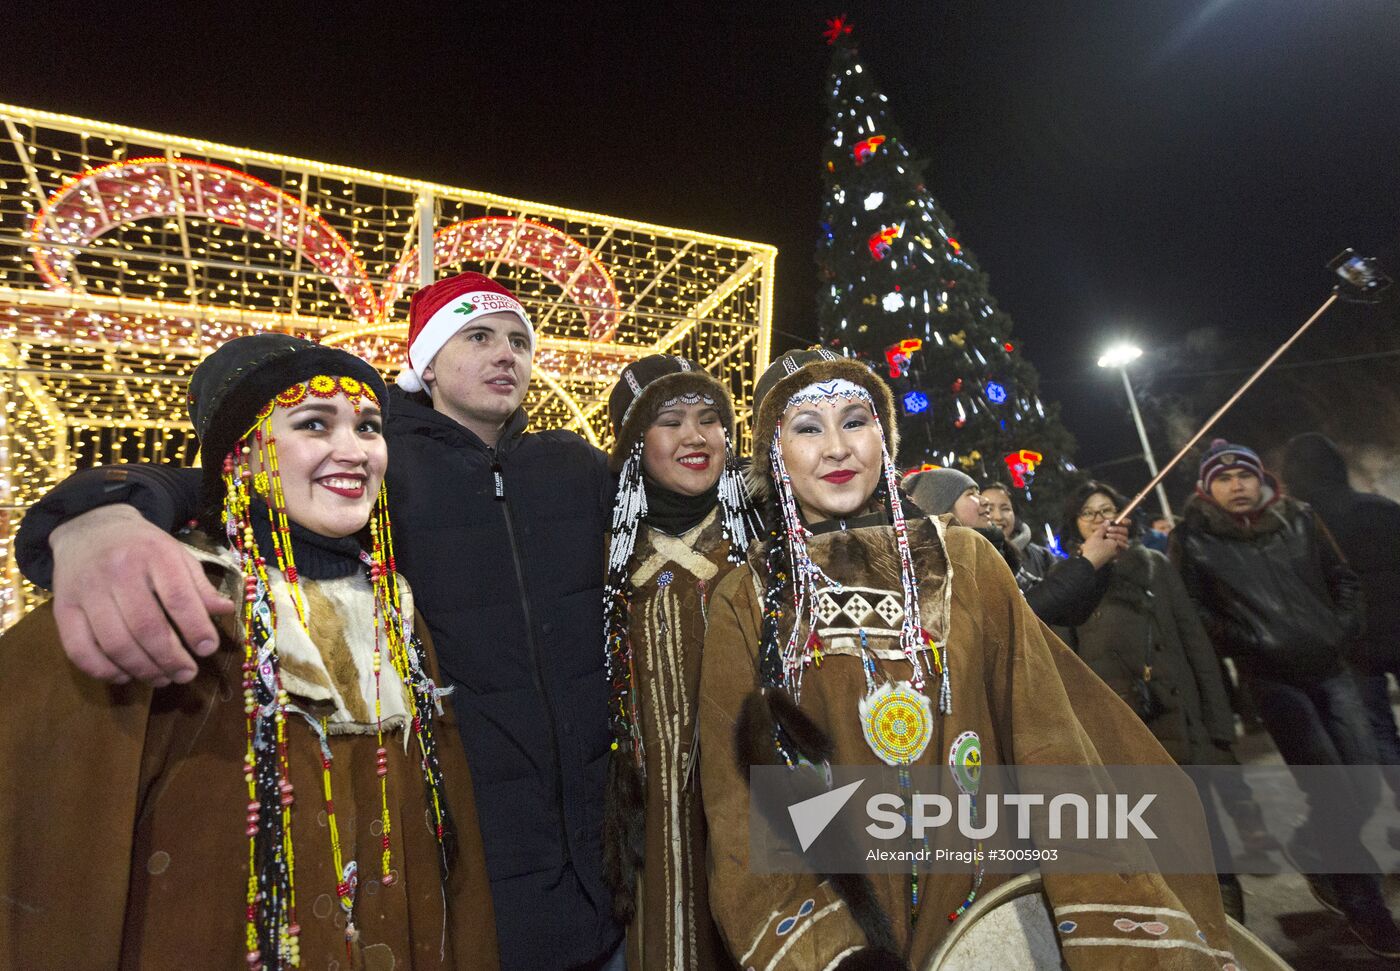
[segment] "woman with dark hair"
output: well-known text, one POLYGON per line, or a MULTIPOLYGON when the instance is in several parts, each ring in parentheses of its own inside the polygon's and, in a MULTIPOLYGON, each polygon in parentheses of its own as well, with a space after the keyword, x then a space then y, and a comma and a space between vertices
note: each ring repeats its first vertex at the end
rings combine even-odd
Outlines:
MULTIPOLYGON (((753 485, 766 500, 771 532, 719 585, 710 604, 701 683, 701 772, 710 843, 710 904, 730 952, 744 968, 837 970, 921 968, 975 899, 1009 878, 971 863, 971 874, 765 872, 750 859, 751 767, 790 767, 802 779, 804 764, 943 770, 973 790, 986 766, 1172 764, 1134 715, 1032 615, 999 554, 976 532, 922 516, 906 520, 898 488, 893 397, 887 385, 864 365, 822 349, 785 353, 764 372, 755 388, 753 485)), ((1074 968, 1218 968, 1233 960, 1215 881, 1207 875, 1045 873, 1065 960, 1074 968)), ((1199 817, 1177 815, 1178 844, 1201 832, 1199 817)), ((940 829, 929 841, 950 849, 956 836, 940 829)))
POLYGON ((1048 549, 1034 542, 1029 525, 1017 517, 1012 490, 1002 482, 992 481, 983 486, 981 494, 985 508, 993 526, 1000 530, 1005 539, 1015 550, 1019 558, 1016 576, 1018 585, 1024 593, 1042 581, 1054 565, 1055 557, 1048 549))
MULTIPOLYGON (((1093 612, 1081 624, 1054 628, 1096 674, 1135 711, 1174 760, 1183 766, 1233 763, 1234 722, 1215 651, 1175 569, 1164 555, 1140 544, 1135 523, 1129 527, 1130 546, 1116 560, 1099 571, 1101 595, 1093 612)), ((1103 522, 1111 522, 1126 505, 1126 499, 1106 482, 1088 481, 1073 492, 1064 504, 1060 539, 1067 551, 1076 552, 1103 522)), ((1218 866, 1228 870, 1229 855, 1208 788, 1202 798, 1218 866)), ((1243 921, 1243 896, 1234 874, 1220 874, 1222 898, 1231 915, 1243 921)))
POLYGON ((407 585, 398 574, 382 483, 389 453, 381 430, 387 398, 383 381, 370 365, 346 352, 271 332, 229 340, 194 369, 188 407, 203 455, 204 496, 212 500, 198 529, 181 536, 208 577, 243 608, 220 626, 220 645, 188 683, 110 685, 85 676, 66 662, 47 603, 8 632, 0 658, 7 708, 0 744, 8 784, 0 790, 0 825, 11 835, 0 850, 9 901, 0 911, 0 964, 13 968, 387 968, 497 968, 495 924, 469 774, 452 711, 436 686, 437 662, 407 585))
POLYGON ((614 916, 627 928, 627 966, 635 971, 719 971, 729 963, 711 915, 707 887, 706 837, 697 767, 700 670, 709 598, 723 577, 740 563, 755 528, 742 473, 733 452, 734 408, 728 388, 697 365, 676 355, 650 355, 627 365, 609 395, 609 412, 615 438, 609 465, 619 478, 612 523, 605 602, 605 643, 610 684, 609 720, 613 734, 604 829, 604 873, 612 891, 614 916))

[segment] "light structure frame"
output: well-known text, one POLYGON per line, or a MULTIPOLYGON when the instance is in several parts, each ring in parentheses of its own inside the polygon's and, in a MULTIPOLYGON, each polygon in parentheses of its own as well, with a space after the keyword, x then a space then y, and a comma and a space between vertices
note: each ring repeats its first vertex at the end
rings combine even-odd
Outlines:
POLYGON ((36 599, 14 566, 13 537, 24 510, 67 473, 89 465, 135 459, 187 463, 194 448, 183 405, 188 375, 201 358, 231 336, 265 330, 296 333, 362 354, 392 378, 404 360, 408 295, 420 284, 465 268, 486 272, 514 289, 534 320, 538 339, 528 407, 534 428, 568 427, 603 448, 610 443, 605 396, 623 365, 651 353, 676 353, 692 359, 727 383, 736 402, 741 444, 746 445, 753 385, 770 358, 776 248, 770 245, 6 104, 0 104, 0 571, 0 628, 13 623, 36 599))

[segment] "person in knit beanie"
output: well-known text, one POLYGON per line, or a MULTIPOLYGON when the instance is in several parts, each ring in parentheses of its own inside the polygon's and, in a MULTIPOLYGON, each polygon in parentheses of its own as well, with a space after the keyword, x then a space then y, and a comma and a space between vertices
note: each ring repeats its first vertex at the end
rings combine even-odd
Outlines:
POLYGON ((973 478, 958 470, 947 468, 934 468, 914 473, 903 480, 901 488, 927 516, 939 516, 952 513, 961 525, 977 528, 988 528, 992 526, 991 519, 981 499, 979 487, 973 478))
MULTIPOLYGON (((1347 655, 1362 626, 1363 607, 1359 581, 1323 521, 1309 505, 1282 494, 1255 450, 1217 438, 1202 458, 1197 486, 1169 540, 1169 553, 1219 655, 1232 657, 1280 754, 1289 765, 1376 765, 1377 747, 1347 655)), ((1352 933, 1376 955, 1400 959, 1400 933, 1380 891, 1379 868, 1360 841, 1360 830, 1378 799, 1378 783, 1371 775, 1336 775, 1338 781, 1320 782, 1316 776, 1299 777, 1308 801, 1307 817, 1285 848, 1291 863, 1305 875, 1314 895, 1324 907, 1344 916, 1352 933), (1340 856, 1352 861, 1349 873, 1331 873, 1328 865, 1340 856)))
POLYGON ((1265 469, 1257 453, 1246 446, 1230 443, 1222 438, 1215 438, 1210 444, 1200 463, 1197 490, 1201 494, 1232 515, 1254 518, 1278 496, 1277 481, 1265 469))

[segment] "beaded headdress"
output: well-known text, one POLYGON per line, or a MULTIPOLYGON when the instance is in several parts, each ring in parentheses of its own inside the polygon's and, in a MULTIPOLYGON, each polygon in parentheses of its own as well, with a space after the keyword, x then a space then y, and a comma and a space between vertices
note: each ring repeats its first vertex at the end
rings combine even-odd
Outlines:
MULTIPOLYGON (((242 572, 242 686, 246 725, 244 773, 248 794, 245 832, 249 840, 248 890, 245 905, 247 964, 254 969, 281 969, 301 964, 292 838, 292 808, 297 797, 288 774, 287 741, 289 726, 304 717, 320 740, 327 820, 338 881, 337 894, 346 918, 347 946, 354 933, 354 904, 359 881, 359 863, 342 860, 330 783, 331 752, 326 722, 297 707, 283 686, 277 643, 278 623, 307 624, 306 604, 299 583, 272 425, 275 409, 296 407, 311 397, 346 398, 357 413, 368 403, 379 407, 385 393, 382 379, 364 362, 347 353, 282 335, 257 335, 228 342, 199 366, 191 380, 191 414, 205 451, 205 465, 218 469, 222 530, 242 572), (272 566, 280 573, 298 617, 277 617, 272 566), (255 530, 254 517, 267 516, 273 550, 260 549, 255 530), (254 396, 278 383, 267 371, 298 377, 256 406, 254 396), (228 446, 216 445, 233 421, 246 429, 228 446), (331 371, 302 377, 309 360, 331 371)), ((375 716, 378 741, 376 772, 380 779, 382 848, 377 880, 392 881, 387 782, 388 754, 384 741, 379 676, 384 655, 406 690, 404 700, 418 745, 444 880, 451 855, 452 830, 436 748, 434 713, 441 713, 441 692, 428 675, 423 650, 403 612, 385 493, 382 484, 367 523, 371 550, 359 552, 373 589, 374 625, 375 716)))
POLYGON ((717 408, 725 430, 725 460, 718 484, 718 505, 723 533, 729 545, 728 559, 741 563, 750 541, 758 535, 757 517, 733 448, 734 414, 731 397, 724 385, 686 358, 654 354, 632 363, 624 370, 608 399, 616 439, 610 460, 619 477, 611 528, 611 537, 604 593, 604 629, 606 660, 611 693, 609 710, 615 746, 630 745, 638 768, 643 764, 632 682, 632 654, 628 630, 631 589, 628 572, 638 533, 647 511, 642 459, 645 430, 659 411, 680 404, 703 403, 717 408))
MULTIPOLYGON (((912 667, 911 684, 922 691, 926 674, 942 675, 938 695, 939 711, 951 712, 951 688, 945 661, 920 622, 918 588, 894 459, 892 397, 886 385, 864 365, 822 349, 789 353, 772 364, 759 381, 760 396, 754 433, 766 435, 762 465, 756 455, 755 468, 778 512, 773 518, 766 552, 767 582, 764 598, 759 671, 765 687, 784 687, 799 701, 803 671, 817 659, 822 646, 818 635, 817 594, 823 587, 840 587, 839 581, 828 576, 810 557, 807 544, 811 534, 803 522, 781 450, 782 416, 789 407, 814 402, 858 401, 869 405, 881 438, 883 488, 875 490, 887 501, 899 558, 904 607, 899 639, 901 648, 912 667), (782 615, 790 608, 793 621, 785 641, 781 635, 782 615)), ((793 754, 780 729, 777 744, 785 757, 793 754)))

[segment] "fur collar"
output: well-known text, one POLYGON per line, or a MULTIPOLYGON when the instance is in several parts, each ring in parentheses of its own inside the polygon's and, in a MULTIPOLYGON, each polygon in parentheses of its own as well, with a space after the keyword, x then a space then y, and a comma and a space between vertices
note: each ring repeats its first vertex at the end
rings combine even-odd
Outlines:
POLYGON ((1250 541, 1258 536, 1280 530, 1286 525, 1286 518, 1297 514, 1298 504, 1295 500, 1275 494, 1257 509, 1243 515, 1232 514, 1199 491, 1189 500, 1182 516, 1186 524, 1203 532, 1228 539, 1250 541))
POLYGON ((1029 525, 1023 521, 1017 518, 1016 527, 1009 541, 1019 552, 1023 553, 1027 550, 1032 539, 1032 535, 1029 525))
MULTIPOLYGON (((316 722, 324 717, 330 734, 366 734, 376 732, 375 704, 376 684, 373 661, 376 634, 373 591, 365 574, 325 580, 303 580, 299 583, 308 617, 305 627, 300 623, 289 585, 279 570, 269 564, 268 573, 277 620, 276 634, 282 682, 297 708, 316 722)), ((213 545, 203 534, 192 534, 186 539, 196 560, 220 570, 219 589, 237 603, 242 601, 243 580, 235 553, 226 547, 213 545)), ((408 725, 408 708, 403 681, 385 657, 379 677, 380 720, 387 731, 408 725)), ((404 623, 412 631, 414 610, 411 591, 402 577, 398 578, 404 623)), ((241 647, 243 634, 242 625, 235 619, 224 623, 224 631, 241 647)))

